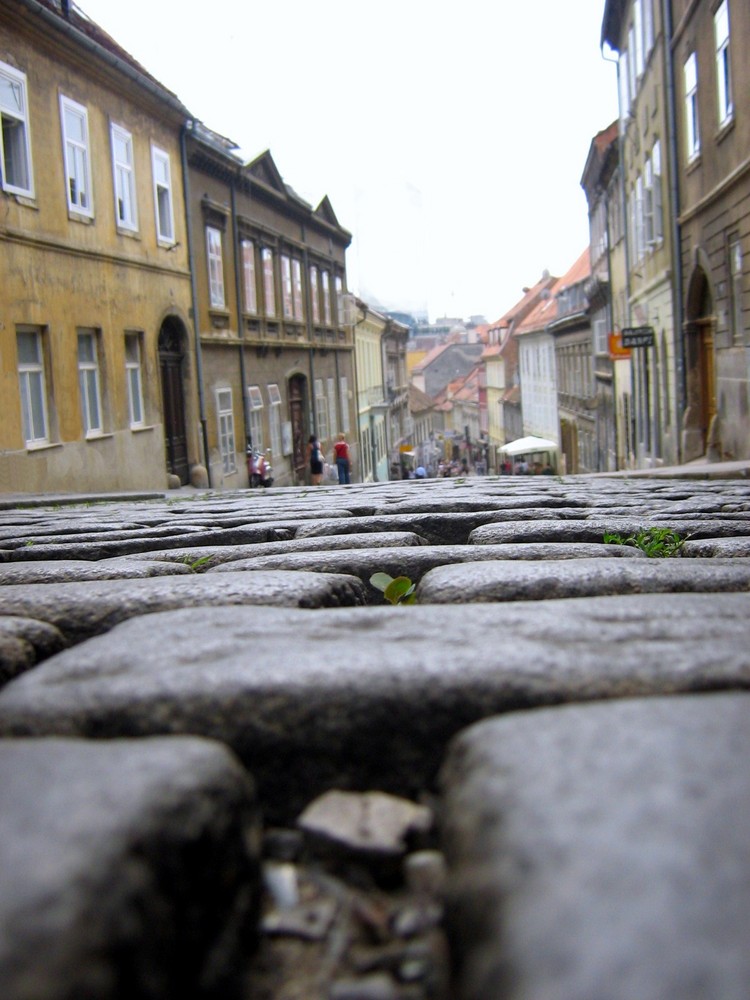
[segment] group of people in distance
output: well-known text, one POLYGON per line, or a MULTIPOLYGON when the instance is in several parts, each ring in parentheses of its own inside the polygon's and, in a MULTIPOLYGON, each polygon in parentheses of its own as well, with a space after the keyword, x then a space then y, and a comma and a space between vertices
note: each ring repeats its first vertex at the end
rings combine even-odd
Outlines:
MULTIPOLYGON (((339 432, 333 451, 333 458, 337 471, 339 484, 342 485, 351 483, 351 460, 345 434, 339 432)), ((318 439, 314 434, 309 437, 307 448, 307 457, 312 485, 320 485, 323 479, 325 459, 318 439)))

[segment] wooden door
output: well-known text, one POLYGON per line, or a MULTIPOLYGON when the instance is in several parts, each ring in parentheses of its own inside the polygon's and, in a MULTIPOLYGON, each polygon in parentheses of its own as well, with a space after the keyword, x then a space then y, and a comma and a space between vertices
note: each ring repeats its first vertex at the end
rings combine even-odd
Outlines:
POLYGON ((177 476, 182 484, 188 483, 189 474, 183 381, 183 367, 184 359, 179 336, 172 331, 162 329, 159 340, 159 355, 167 468, 168 472, 177 476))
POLYGON ((307 424, 305 416, 305 398, 306 378, 300 374, 289 379, 288 394, 293 447, 293 465, 295 480, 299 483, 305 483, 307 478, 306 457, 306 446, 308 437, 307 424))

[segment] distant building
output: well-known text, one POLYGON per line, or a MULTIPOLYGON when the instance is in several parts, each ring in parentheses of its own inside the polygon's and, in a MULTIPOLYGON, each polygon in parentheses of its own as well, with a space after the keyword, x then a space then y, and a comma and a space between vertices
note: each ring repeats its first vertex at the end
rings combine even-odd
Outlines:
POLYGON ((523 423, 519 385, 518 356, 518 344, 515 334, 518 327, 539 302, 544 294, 557 280, 545 272, 533 287, 524 289, 522 298, 496 321, 488 325, 486 345, 483 350, 482 357, 486 373, 487 444, 490 470, 497 470, 499 461, 499 447, 523 435, 522 429, 523 423))
MULTIPOLYGON (((200 334, 204 414, 212 484, 221 489, 247 486, 246 442, 263 451, 270 449, 276 486, 293 485, 307 482, 306 444, 314 432, 329 459, 338 433, 355 434, 353 334, 344 311, 346 284, 345 252, 352 236, 340 225, 327 197, 315 208, 299 197, 281 176, 269 151, 246 164, 237 159, 232 142, 194 121, 187 130, 188 202, 197 298, 196 320, 200 334)), ((351 443, 355 476, 359 461, 355 439, 351 443)))
POLYGON ((571 474, 597 471, 596 426, 595 417, 596 395, 594 383, 592 333, 586 289, 591 277, 590 252, 588 246, 556 286, 554 292, 556 311, 546 328, 554 340, 558 410, 560 425, 559 437, 562 471, 571 474))

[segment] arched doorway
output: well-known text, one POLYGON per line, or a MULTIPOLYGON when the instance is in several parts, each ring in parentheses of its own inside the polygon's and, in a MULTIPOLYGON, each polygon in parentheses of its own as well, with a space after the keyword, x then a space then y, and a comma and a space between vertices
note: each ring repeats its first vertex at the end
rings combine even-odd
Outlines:
POLYGON ((307 474, 306 463, 306 445, 309 435, 306 416, 307 380, 304 375, 298 374, 290 378, 288 384, 288 395, 290 419, 292 431, 293 456, 292 456, 294 476, 296 483, 305 483, 307 474))
POLYGON ((158 344, 167 466, 167 471, 178 477, 182 484, 187 484, 189 476, 183 376, 185 356, 185 330, 180 320, 170 316, 164 320, 159 335, 158 344))
POLYGON ((688 288, 685 331, 686 407, 683 424, 684 430, 684 459, 688 460, 705 455, 718 440, 718 416, 715 366, 713 300, 709 283, 703 268, 699 264, 694 270, 688 288))

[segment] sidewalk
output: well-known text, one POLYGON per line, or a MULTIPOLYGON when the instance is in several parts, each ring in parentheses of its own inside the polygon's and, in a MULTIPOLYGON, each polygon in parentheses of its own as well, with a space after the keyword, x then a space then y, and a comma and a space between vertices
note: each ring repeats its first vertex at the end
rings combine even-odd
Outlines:
POLYGON ((583 474, 588 478, 662 478, 671 479, 675 478, 696 480, 709 479, 725 479, 748 478, 750 474, 750 459, 727 462, 709 462, 701 458, 682 465, 656 467, 644 469, 625 470, 601 473, 591 473, 583 474))

